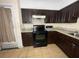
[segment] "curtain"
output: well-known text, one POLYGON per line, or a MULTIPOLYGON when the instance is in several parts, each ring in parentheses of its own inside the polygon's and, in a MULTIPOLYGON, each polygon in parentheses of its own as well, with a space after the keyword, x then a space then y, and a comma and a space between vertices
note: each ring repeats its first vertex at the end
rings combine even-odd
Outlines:
POLYGON ((15 41, 15 38, 13 28, 12 17, 11 13, 11 9, 9 8, 2 8, 1 6, 0 11, 0 45, 1 47, 1 43, 4 42, 11 42, 15 41))

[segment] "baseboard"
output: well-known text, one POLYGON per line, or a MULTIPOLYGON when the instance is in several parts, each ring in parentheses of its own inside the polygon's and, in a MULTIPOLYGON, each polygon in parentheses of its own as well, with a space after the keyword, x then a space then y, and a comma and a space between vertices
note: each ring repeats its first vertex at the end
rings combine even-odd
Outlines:
POLYGON ((16 43, 17 42, 3 42, 2 45, 1 49, 6 49, 13 48, 17 48, 18 47, 16 43))

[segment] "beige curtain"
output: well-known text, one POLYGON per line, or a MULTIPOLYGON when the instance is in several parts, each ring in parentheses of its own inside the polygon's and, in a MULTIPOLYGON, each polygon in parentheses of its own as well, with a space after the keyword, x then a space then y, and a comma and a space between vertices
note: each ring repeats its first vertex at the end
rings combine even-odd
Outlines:
POLYGON ((13 29, 12 19, 11 10, 8 8, 0 8, 0 44, 3 42, 10 42, 15 41, 15 39, 13 29))

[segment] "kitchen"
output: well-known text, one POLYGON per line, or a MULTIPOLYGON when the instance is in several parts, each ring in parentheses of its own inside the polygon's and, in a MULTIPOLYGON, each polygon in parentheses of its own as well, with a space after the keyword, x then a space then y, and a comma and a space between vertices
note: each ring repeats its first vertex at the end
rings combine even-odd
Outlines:
MULTIPOLYGON (((67 56, 67 57, 74 58, 78 58, 79 56, 79 26, 78 28, 79 22, 79 1, 77 0, 66 0, 68 1, 62 0, 63 1, 57 0, 53 0, 55 1, 49 0, 51 1, 45 0, 47 1, 42 0, 38 1, 34 0, 35 1, 31 0, 28 1, 24 0, 20 0, 20 7, 22 19, 19 21, 21 21, 20 25, 21 23, 21 32, 22 40, 23 47, 27 47, 25 48, 32 46, 33 46, 37 48, 41 48, 43 45, 43 43, 39 43, 43 41, 41 40, 34 41, 35 38, 36 40, 35 36, 37 35, 37 31, 36 33, 37 29, 39 34, 41 30, 41 33, 42 31, 45 33, 43 33, 45 36, 46 37, 42 37, 46 40, 43 42, 47 42, 46 43, 44 47, 48 46, 48 44, 54 44, 58 46, 67 56), (34 26, 38 26, 35 28, 34 30, 34 26), (39 29, 36 28, 39 27, 39 29), (34 31, 35 29, 35 33, 34 31), (45 30, 47 31, 44 31, 45 30)), ((21 41, 19 41, 19 43, 20 45, 21 41)), ((60 57, 58 58, 63 58, 61 57, 60 57)))
MULTIPOLYGON (((45 7, 45 6, 42 6, 40 5, 40 8, 38 8, 39 7, 39 4, 37 4, 37 3, 39 3, 38 1, 32 2, 31 0, 30 1, 27 1, 27 4, 22 4, 25 3, 26 1, 25 2, 21 1, 21 3, 22 5, 21 6, 22 8, 21 8, 21 12, 22 12, 22 21, 24 24, 23 24, 23 27, 22 27, 23 29, 22 30, 23 30, 22 35, 24 41, 23 42, 24 43, 24 46, 33 45, 31 44, 32 42, 30 39, 32 39, 32 37, 29 37, 28 39, 26 39, 27 37, 25 38, 26 35, 28 36, 31 35, 33 31, 33 27, 34 25, 45 25, 45 30, 47 30, 48 31, 48 34, 47 34, 47 42, 48 44, 53 44, 54 43, 54 44, 57 44, 69 57, 78 57, 78 53, 75 54, 75 52, 74 51, 77 51, 73 49, 76 49, 76 47, 77 47, 78 50, 78 46, 76 46, 76 43, 75 40, 72 39, 78 39, 78 36, 79 36, 79 32, 78 32, 78 29, 77 29, 78 27, 76 28, 76 26, 78 21, 78 17, 79 17, 78 15, 79 15, 79 11, 78 10, 79 10, 79 6, 78 5, 79 5, 79 1, 76 1, 76 2, 70 4, 71 4, 65 7, 58 10, 58 9, 55 10, 55 9, 53 9, 51 10, 51 9, 42 9, 42 7, 45 7), (37 4, 37 5, 35 6, 35 5, 32 6, 32 7, 30 7, 31 6, 31 4, 37 4), (26 43, 26 40, 28 40, 29 39, 29 45, 28 42, 26 43), (41 18, 43 17, 46 16, 46 18, 41 18), (35 8, 36 6, 38 6, 36 9, 35 8), (37 16, 34 18, 33 16, 37 16), (28 4, 28 3, 31 3, 31 4, 28 4), (67 36, 69 36, 68 38, 67 36), (68 46, 67 44, 69 44, 68 46), (65 51, 66 49, 67 51, 65 51), (25 32, 27 32, 25 33, 25 32), (59 34, 57 35, 57 34, 59 34), (74 47, 75 46, 75 48, 74 47), (37 3, 36 3, 37 2, 37 3), (27 5, 27 6, 26 5, 27 5), (78 8, 78 9, 77 9, 78 8), (39 18, 39 19, 38 19, 39 18), (58 39, 58 40, 57 40, 58 39), (58 40, 59 40, 59 41, 58 40), (66 40, 66 41, 65 41, 66 40), (74 41, 74 42, 73 41, 74 41), (70 49, 69 49, 70 48, 70 49)), ((43 3, 40 1, 41 4, 43 3)), ((37 44, 40 44, 39 42, 37 44)), ((46 1, 44 3, 46 3, 46 1)), ((77 42, 79 42, 77 41, 77 42)), ((48 5, 48 4, 47 4, 48 5)), ((51 5, 51 4, 50 4, 51 5)), ((34 38, 35 39, 35 38, 34 38)), ((39 46, 39 45, 38 46, 39 46)), ((77 52, 78 52, 78 51, 77 52)))

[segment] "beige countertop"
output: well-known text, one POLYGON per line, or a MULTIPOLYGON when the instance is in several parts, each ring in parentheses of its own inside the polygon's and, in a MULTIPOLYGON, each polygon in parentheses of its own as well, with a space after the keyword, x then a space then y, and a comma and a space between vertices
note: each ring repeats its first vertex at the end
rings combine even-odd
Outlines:
POLYGON ((21 29, 22 34, 24 32, 33 32, 33 28, 30 28, 26 29, 25 28, 21 29))
POLYGON ((61 33, 71 37, 75 38, 79 40, 79 37, 74 36, 67 33, 73 33, 75 31, 71 31, 60 29, 55 28, 54 30, 61 33))
MULTIPOLYGON (((72 33, 77 30, 69 30, 61 28, 54 28, 50 31, 56 31, 66 35, 74 38, 79 39, 79 37, 74 36, 67 33, 72 33)), ((33 28, 30 28, 26 29, 22 29, 22 33, 25 32, 33 32, 33 28)))

